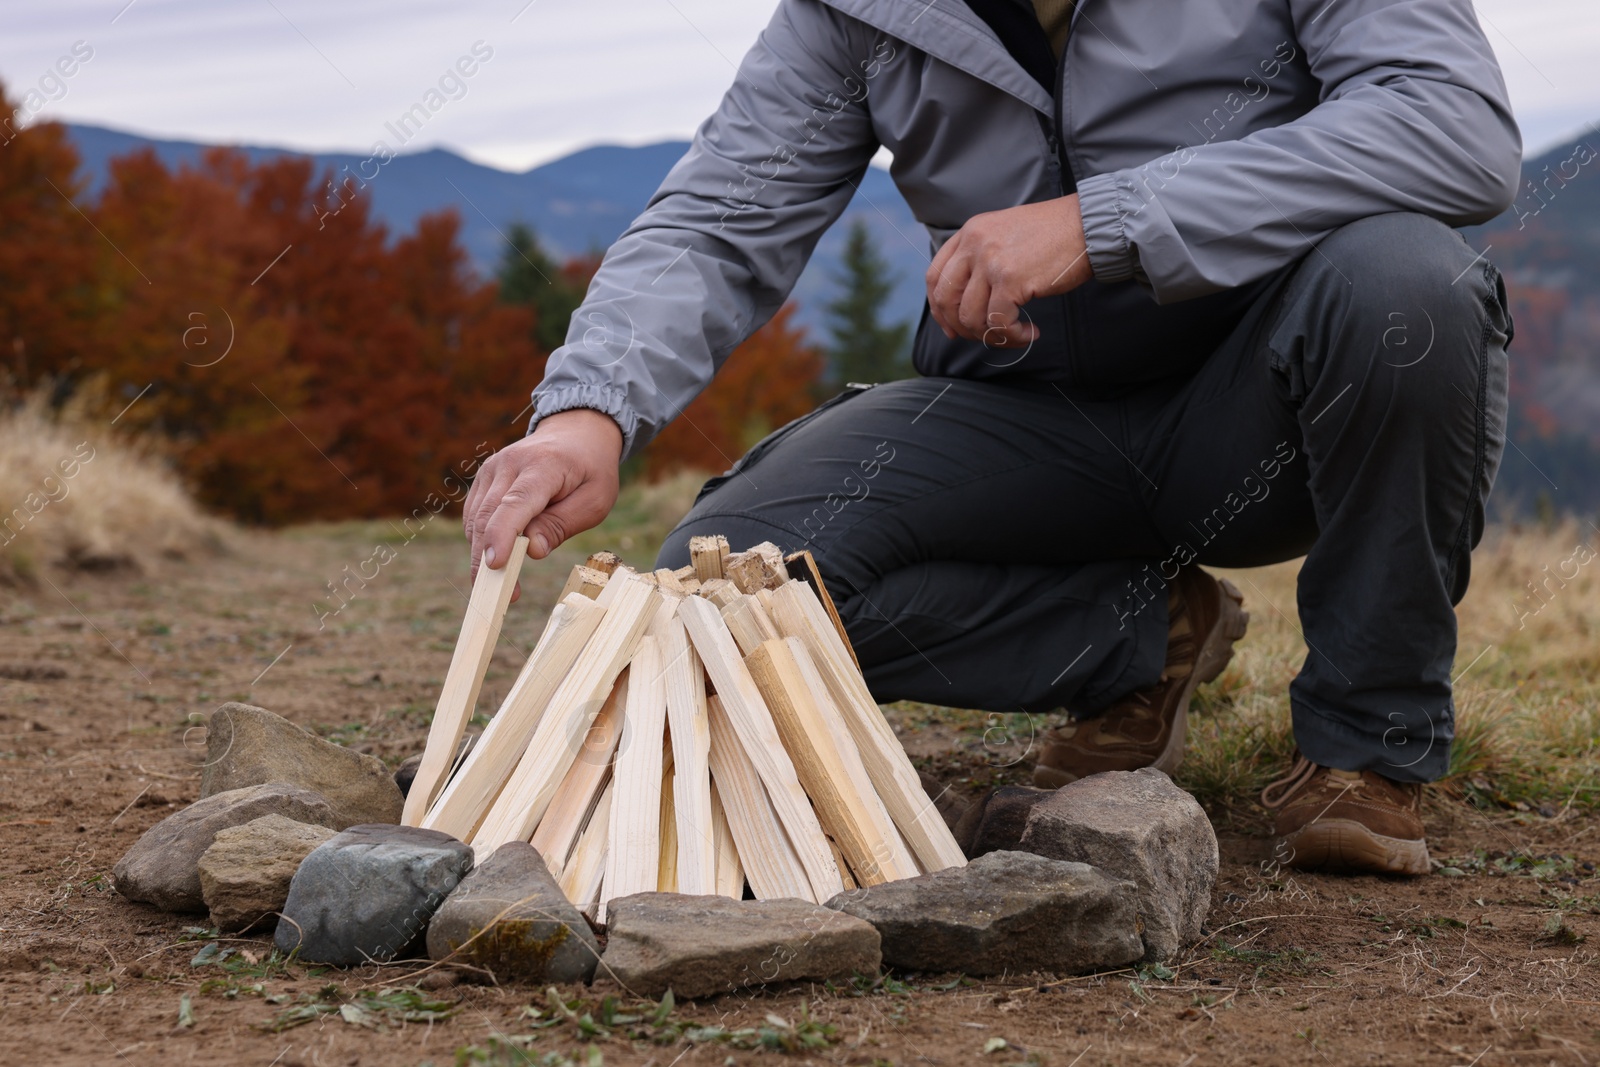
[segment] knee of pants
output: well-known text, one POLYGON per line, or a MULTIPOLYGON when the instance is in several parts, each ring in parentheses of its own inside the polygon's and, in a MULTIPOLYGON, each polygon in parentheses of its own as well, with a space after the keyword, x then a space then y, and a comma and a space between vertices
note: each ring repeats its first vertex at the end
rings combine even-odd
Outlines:
POLYGON ((1419 414, 1437 414, 1477 396, 1485 351, 1497 355, 1511 335, 1502 284, 1495 269, 1455 232, 1439 221, 1416 213, 1392 213, 1358 220, 1328 234, 1305 263, 1314 271, 1312 284, 1323 289, 1334 313, 1325 322, 1333 329, 1321 372, 1354 381, 1382 373, 1393 383, 1391 396, 1419 414))

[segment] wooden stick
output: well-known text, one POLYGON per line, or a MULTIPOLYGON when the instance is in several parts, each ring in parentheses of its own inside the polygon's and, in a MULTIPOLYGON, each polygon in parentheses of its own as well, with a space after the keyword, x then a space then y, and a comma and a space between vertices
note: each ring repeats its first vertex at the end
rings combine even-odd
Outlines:
POLYGON ((859 671, 859 662, 834 601, 829 592, 814 558, 810 550, 801 550, 785 558, 790 574, 807 583, 822 605, 852 660, 859 671))
MULTIPOLYGON (((753 891, 759 899, 794 897, 820 904, 805 869, 793 847, 757 771, 716 695, 707 698, 710 729, 710 768, 718 795, 726 799, 722 811, 753 891)), ((724 869, 718 873, 719 891, 731 875, 724 869)))
POLYGON ((716 860, 715 839, 708 833, 713 822, 709 773, 709 726, 707 716, 704 666, 690 643, 682 621, 675 616, 663 630, 662 645, 669 729, 675 773, 672 800, 678 824, 674 835, 677 841, 676 872, 680 892, 697 895, 715 893, 716 860))
POLYGON ((831 836, 827 839, 834 854, 836 863, 839 867, 845 891, 849 891, 859 888, 859 884, 854 877, 848 863, 835 839, 831 836))
POLYGON ((558 602, 565 599, 569 594, 576 592, 592 599, 598 598, 608 581, 608 573, 583 565, 576 565, 572 569, 567 580, 557 598, 558 602))
POLYGON ((629 667, 630 682, 623 722, 622 742, 616 757, 605 877, 604 900, 653 890, 657 887, 660 862, 660 831, 663 778, 663 748, 667 710, 659 647, 655 638, 647 636, 642 639, 629 667))
POLYGON ((582 742, 622 669, 632 657, 661 600, 658 592, 635 574, 622 578, 614 574, 599 602, 608 608, 604 619, 553 697, 514 773, 469 843, 484 856, 508 841, 528 840, 548 807, 554 791, 575 760, 582 742))
POLYGON ((709 579, 703 582, 698 594, 707 599, 720 608, 725 606, 741 595, 737 586, 731 581, 725 578, 709 579))
POLYGON ((728 556, 724 562, 725 575, 734 582, 741 592, 752 593, 761 588, 775 588, 789 580, 781 551, 770 542, 764 542, 747 550, 728 556))
POLYGON ((756 597, 748 594, 742 594, 721 609, 721 616, 733 637, 741 653, 747 656, 767 640, 778 638, 778 632, 756 597))
POLYGON ((417 827, 443 785, 466 726, 473 712, 526 551, 527 538, 517 537, 503 568, 496 570, 484 565, 479 567, 453 656, 440 693, 421 761, 403 806, 402 824, 417 827))
POLYGON ((602 913, 600 901, 605 863, 610 810, 612 802, 612 788, 609 784, 599 796, 592 812, 575 849, 558 881, 563 892, 570 901, 589 917, 598 921, 602 913))
MULTIPOLYGON (((813 902, 827 901, 843 887, 820 825, 757 688, 715 606, 700 598, 688 597, 680 604, 679 614, 734 727, 740 744, 754 765, 811 884, 813 902)), ((742 840, 739 849, 748 870, 756 860, 742 840)))
POLYGON ((745 877, 736 846, 716 785, 713 781, 710 787, 713 837, 715 845, 715 874, 714 893, 736 899, 743 899, 745 877))
POLYGON ((730 553, 729 544, 725 536, 719 535, 690 537, 689 550, 696 577, 703 583, 709 580, 725 578, 724 561, 730 553))
POLYGON ((658 585, 664 592, 683 593, 680 577, 672 569, 662 568, 653 572, 658 585))
POLYGON ((660 844, 655 889, 660 892, 681 892, 678 873, 677 860, 679 848, 674 796, 676 777, 669 740, 663 756, 664 767, 661 790, 661 801, 659 815, 659 840, 660 844))
POLYGON ((794 761, 801 782, 815 806, 823 828, 842 851, 856 877, 866 886, 916 876, 919 871, 875 790, 853 742, 842 729, 834 730, 841 717, 805 647, 794 637, 766 641, 745 660, 773 716, 784 745, 794 761))
POLYGON ((804 582, 789 582, 773 593, 774 620, 783 636, 797 638, 804 644, 839 710, 876 791, 921 867, 929 871, 965 865, 966 860, 939 812, 922 787, 919 776, 870 693, 846 647, 813 592, 804 582))
POLYGON ((532 837, 532 844, 543 855, 550 870, 559 877, 600 795, 613 777, 613 759, 624 729, 623 714, 629 695, 631 670, 624 669, 582 741, 581 753, 567 771, 532 837))
POLYGON ((553 694, 600 623, 605 611, 589 598, 571 595, 555 606, 545 630, 519 676, 460 770, 454 775, 419 825, 465 840, 473 833, 508 779, 529 742, 553 694))
POLYGON ((615 552, 601 550, 592 554, 586 559, 586 565, 591 568, 610 576, 619 566, 623 565, 619 556, 615 552))

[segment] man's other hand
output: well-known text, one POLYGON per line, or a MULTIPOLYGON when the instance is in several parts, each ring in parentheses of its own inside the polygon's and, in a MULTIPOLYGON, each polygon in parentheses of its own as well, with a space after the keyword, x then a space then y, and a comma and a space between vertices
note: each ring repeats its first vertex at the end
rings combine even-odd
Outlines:
POLYGON ((544 417, 532 434, 492 455, 478 471, 464 504, 463 525, 471 546, 472 573, 475 578, 481 558, 492 568, 503 567, 517 535, 528 535, 528 556, 539 560, 568 538, 601 522, 615 504, 619 488, 619 468, 623 439, 619 427, 611 417, 591 409, 573 409, 544 417))
POLYGON ((1036 298, 1068 292, 1091 278, 1077 195, 975 215, 941 247, 925 276, 931 315, 947 336, 977 340, 996 348, 1024 347, 1038 337, 1038 328, 1020 317, 1019 307, 1036 298))

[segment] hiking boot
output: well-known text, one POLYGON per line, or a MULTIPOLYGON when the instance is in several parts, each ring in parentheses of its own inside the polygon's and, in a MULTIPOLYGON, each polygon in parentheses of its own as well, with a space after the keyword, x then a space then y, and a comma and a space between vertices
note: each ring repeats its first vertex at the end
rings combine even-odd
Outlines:
POLYGON ((1217 580, 1198 567, 1183 568, 1169 586, 1169 632, 1166 665, 1157 684, 1130 694, 1099 716, 1071 723, 1047 732, 1032 776, 1035 786, 1054 789, 1097 772, 1154 767, 1170 774, 1181 764, 1186 739, 1188 705, 1196 687, 1217 677, 1232 658, 1234 643, 1244 636, 1250 615, 1242 609, 1243 596, 1228 579, 1217 580))
POLYGON ((1396 782, 1372 771, 1344 771, 1316 765, 1298 753, 1290 774, 1266 787, 1261 796, 1262 805, 1277 811, 1274 827, 1278 842, 1274 855, 1283 863, 1300 869, 1419 876, 1430 873, 1430 864, 1420 812, 1422 784, 1396 782))

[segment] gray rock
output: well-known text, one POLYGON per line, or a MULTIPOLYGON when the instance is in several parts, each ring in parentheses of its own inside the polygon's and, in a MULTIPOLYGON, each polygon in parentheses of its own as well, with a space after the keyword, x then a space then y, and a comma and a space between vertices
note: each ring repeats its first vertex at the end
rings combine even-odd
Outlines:
POLYGON ((201 797, 236 788, 272 781, 286 782, 322 794, 340 816, 339 828, 366 823, 396 823, 400 819, 404 801, 398 786, 382 760, 338 746, 265 709, 231 701, 218 708, 209 719, 206 764, 202 772, 201 797))
POLYGON ((460 882, 432 918, 426 936, 429 957, 436 961, 448 958, 490 971, 498 982, 587 982, 592 978, 601 950, 586 920, 564 895, 536 849, 525 841, 504 844, 460 882))
POLYGON ((1050 857, 1085 862, 1138 885, 1138 907, 1144 927, 1145 960, 1169 960, 1201 934, 1218 871, 1218 845, 1212 828, 1201 806, 1160 771, 1144 769, 1131 772, 1104 772, 1071 783, 1034 807, 1022 838, 1022 849, 1050 857))
POLYGON ((212 845, 201 855, 198 866, 203 899, 209 909, 211 923, 221 932, 245 931, 261 924, 275 923, 275 916, 284 906, 293 876, 305 856, 337 832, 328 827, 299 822, 274 813, 218 832, 212 845))
POLYGON ((737 901, 724 897, 645 892, 608 903, 608 944, 599 969, 633 992, 655 998, 670 988, 679 999, 713 996, 749 986, 797 980, 847 979, 854 974, 876 974, 881 962, 879 935, 868 922, 797 899, 737 901))
POLYGON ((435 911, 473 866, 472 848, 443 832, 391 825, 359 825, 345 829, 307 855, 293 877, 275 936, 275 944, 284 954, 299 948, 302 961, 346 966, 422 955, 425 930, 435 911))
POLYGON ((969 860, 994 851, 1018 851, 1028 816, 1035 804, 1052 795, 1054 791, 1022 786, 1008 786, 988 791, 968 808, 952 830, 955 839, 969 860))
POLYGON ((870 922, 881 934, 884 963, 906 970, 984 975, 1044 971, 1067 974, 1118 967, 1140 958, 1144 948, 1139 936, 1133 886, 1082 863, 1062 862, 1022 852, 999 851, 986 854, 967 865, 842 893, 826 905, 870 922))
POLYGON ((128 851, 113 869, 113 886, 128 900, 150 903, 163 910, 181 912, 203 912, 207 911, 198 866, 201 856, 211 847, 218 832, 269 815, 277 814, 296 821, 332 827, 338 822, 338 815, 325 799, 314 793, 280 781, 212 794, 177 812, 151 827, 128 851))

